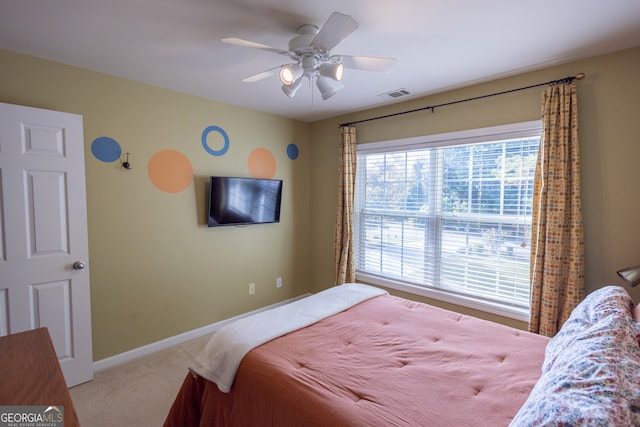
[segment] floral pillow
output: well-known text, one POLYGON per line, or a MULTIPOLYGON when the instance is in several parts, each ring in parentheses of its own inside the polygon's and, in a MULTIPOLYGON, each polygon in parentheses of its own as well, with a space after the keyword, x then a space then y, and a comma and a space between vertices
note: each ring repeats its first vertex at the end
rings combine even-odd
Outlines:
POLYGON ((527 400, 511 422, 511 426, 623 426, 640 425, 640 347, 638 343, 638 325, 632 314, 635 305, 623 287, 607 286, 591 293, 575 308, 570 317, 555 337, 551 339, 547 347, 541 376, 527 400))

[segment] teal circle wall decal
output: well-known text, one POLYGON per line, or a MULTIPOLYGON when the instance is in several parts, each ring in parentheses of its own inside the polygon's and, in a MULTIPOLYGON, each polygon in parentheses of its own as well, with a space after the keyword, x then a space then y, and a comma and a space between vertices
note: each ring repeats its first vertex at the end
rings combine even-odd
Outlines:
POLYGON ((96 138, 92 143, 91 150, 93 155, 99 160, 105 162, 114 162, 120 159, 122 152, 120 144, 114 139, 109 137, 104 136, 96 138))
POLYGON ((202 134, 201 138, 204 149, 210 154, 214 156, 221 156, 225 154, 228 150, 230 145, 229 138, 226 132, 221 128, 217 126, 210 126, 205 128, 202 134), (222 136, 224 140, 224 144, 222 148, 218 150, 214 150, 208 145, 207 138, 210 132, 218 132, 222 136))
POLYGON ((287 154, 290 159, 293 160, 297 159, 297 158, 299 154, 299 150, 296 144, 289 144, 287 147, 287 154))

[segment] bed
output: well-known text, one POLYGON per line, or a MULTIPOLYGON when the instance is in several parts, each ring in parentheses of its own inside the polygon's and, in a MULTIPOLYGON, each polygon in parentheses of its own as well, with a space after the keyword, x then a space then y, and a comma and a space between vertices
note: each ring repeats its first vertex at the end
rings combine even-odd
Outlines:
POLYGON ((559 334, 552 339, 391 295, 366 285, 350 284, 332 288, 286 306, 265 312, 239 326, 224 327, 217 331, 192 364, 165 421, 166 426, 453 426, 612 425, 640 425, 640 353, 633 301, 622 287, 606 287, 589 295, 574 312, 559 334), (367 295, 353 301, 349 293, 354 290, 367 295), (329 315, 316 311, 318 306, 329 306, 329 315))

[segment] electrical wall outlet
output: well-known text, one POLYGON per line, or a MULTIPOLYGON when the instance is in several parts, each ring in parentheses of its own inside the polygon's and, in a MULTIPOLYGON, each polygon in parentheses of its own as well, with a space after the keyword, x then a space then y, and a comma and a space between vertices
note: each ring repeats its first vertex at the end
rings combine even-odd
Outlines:
POLYGON ((253 295, 255 292, 255 283, 250 283, 249 286, 249 295, 253 295))
POLYGON ((276 286, 277 288, 281 288, 282 286, 282 279, 281 277, 277 277, 276 282, 276 286))

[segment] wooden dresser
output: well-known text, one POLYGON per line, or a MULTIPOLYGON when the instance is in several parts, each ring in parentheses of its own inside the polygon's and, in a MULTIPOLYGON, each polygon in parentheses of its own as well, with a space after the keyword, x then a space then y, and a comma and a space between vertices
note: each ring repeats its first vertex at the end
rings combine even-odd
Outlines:
POLYGON ((64 427, 71 427, 79 426, 79 422, 47 328, 40 328, 20 333, 0 337, 0 401, 0 405, 5 406, 31 405, 44 406, 64 406, 64 427))

